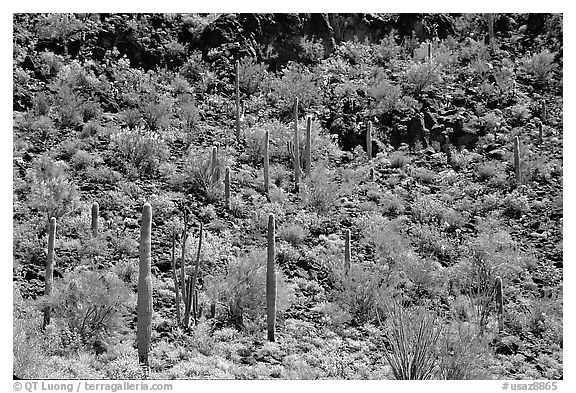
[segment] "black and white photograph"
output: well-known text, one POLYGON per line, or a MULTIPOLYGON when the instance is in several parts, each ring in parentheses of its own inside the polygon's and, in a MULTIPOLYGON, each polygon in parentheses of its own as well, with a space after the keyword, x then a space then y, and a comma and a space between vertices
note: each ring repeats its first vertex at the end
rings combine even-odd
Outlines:
MULTIPOLYGON (((493 380, 493 390, 557 390, 564 380, 563 149, 563 12, 320 13, 14 12, 12 18, 12 181, 12 369, 15 392, 26 385, 18 380, 39 380, 49 388, 23 391, 68 390, 58 380, 88 380, 73 391, 107 390, 97 382, 205 380, 493 380)), ((159 383, 153 390, 173 390, 159 383)))

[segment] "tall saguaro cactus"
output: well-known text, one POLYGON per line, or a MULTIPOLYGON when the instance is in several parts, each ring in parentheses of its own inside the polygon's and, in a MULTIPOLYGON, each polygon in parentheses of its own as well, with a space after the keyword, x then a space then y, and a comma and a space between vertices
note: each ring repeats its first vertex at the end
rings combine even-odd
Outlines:
POLYGON ((175 244, 176 242, 176 230, 174 227, 172 234, 172 243, 171 258, 172 276, 174 283, 175 296, 176 310, 176 325, 179 326, 181 322, 180 305, 180 290, 178 284, 176 268, 175 244))
POLYGON ((230 210, 231 205, 230 204, 230 168, 228 165, 225 169, 224 187, 225 195, 225 205, 227 210, 230 210))
POLYGON ((94 202, 92 205, 91 212, 91 228, 93 236, 97 236, 98 234, 98 226, 99 210, 99 206, 98 202, 94 202))
POLYGON ((367 154, 369 162, 372 158, 372 122, 368 121, 367 131, 366 136, 367 154))
POLYGON ((520 160, 520 145, 518 136, 517 135, 514 139, 514 164, 516 183, 519 186, 522 182, 520 166, 521 165, 520 160))
POLYGON ((275 261, 275 218, 273 214, 269 214, 268 223, 268 243, 267 274, 266 285, 267 307, 267 335, 269 341, 274 342, 275 338, 276 312, 276 284, 275 261))
POLYGON ((265 131, 264 140, 264 154, 263 161, 264 188, 266 195, 269 195, 269 131, 267 130, 265 131))
POLYGON ((312 150, 311 141, 311 136, 312 120, 310 116, 307 117, 306 139, 305 152, 304 151, 305 157, 305 174, 307 178, 309 178, 311 173, 311 148, 312 150))
POLYGON ((188 227, 188 221, 186 208, 184 208, 184 225, 181 242, 181 261, 180 272, 181 286, 182 298, 184 302, 187 297, 186 296, 185 266, 186 246, 188 227))
POLYGON ((140 235, 140 252, 139 275, 138 288, 137 311, 137 338, 139 363, 148 367, 149 363, 149 356, 151 333, 151 323, 153 310, 152 295, 151 262, 151 236, 152 214, 151 206, 148 202, 143 205, 140 235))
MULTIPOLYGON (((54 263, 54 250, 56 227, 56 218, 52 217, 50 220, 49 225, 48 250, 47 255, 45 277, 45 285, 44 296, 50 296, 52 292, 53 279, 54 263)), ((43 328, 50 324, 51 314, 51 307, 47 305, 44 309, 44 313, 43 328)))
POLYGON ((293 148, 293 152, 291 152, 293 162, 295 185, 295 190, 298 191, 300 183, 301 172, 299 156, 299 149, 298 126, 298 98, 296 97, 294 101, 294 137, 292 146, 293 148))
POLYGON ((452 132, 452 128, 447 128, 444 132, 445 142, 446 156, 447 160, 447 164, 450 165, 452 164, 452 153, 450 143, 450 133, 452 132))
POLYGON ((212 149, 211 162, 210 166, 211 176, 211 181, 213 184, 217 182, 220 178, 220 175, 218 167, 218 147, 213 145, 212 149))
POLYGON ((351 249, 350 245, 351 241, 351 233, 350 229, 346 229, 345 234, 345 253, 344 257, 345 261, 345 267, 346 271, 349 271, 351 263, 351 249))
POLYGON ((239 80, 240 70, 239 61, 236 61, 235 66, 235 94, 236 116, 236 139, 240 141, 241 135, 241 123, 240 119, 241 115, 240 90, 239 85, 239 80))
POLYGON ((502 280, 500 276, 499 276, 495 278, 496 294, 497 311, 498 317, 498 325, 499 333, 503 332, 503 295, 502 280))
POLYGON ((487 13, 486 16, 487 23, 488 29, 489 43, 492 47, 493 46, 495 42, 494 25, 494 17, 492 13, 487 13))
POLYGON ((539 144, 542 144, 543 142, 543 123, 540 119, 536 118, 536 123, 538 130, 539 140, 539 144))
MULTIPOLYGON (((194 269, 193 276, 190 278, 187 293, 186 303, 185 307, 184 326, 187 327, 189 326, 189 322, 190 314, 192 310, 192 303, 194 300, 196 289, 196 285, 197 279, 202 246, 203 230, 203 224, 201 221, 200 224, 199 237, 197 254, 194 269)), ((193 318, 196 325, 196 314, 194 312, 193 318)))

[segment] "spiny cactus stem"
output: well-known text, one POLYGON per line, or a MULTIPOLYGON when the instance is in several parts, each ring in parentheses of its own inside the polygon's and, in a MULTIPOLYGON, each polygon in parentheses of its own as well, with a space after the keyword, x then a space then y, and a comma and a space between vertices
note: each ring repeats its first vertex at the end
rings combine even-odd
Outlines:
POLYGON ((264 174, 264 189, 267 196, 269 195, 269 131, 267 130, 265 131, 264 140, 264 158, 263 156, 264 164, 263 162, 264 170, 263 168, 264 174))
POLYGON ((145 203, 143 207, 140 235, 140 257, 137 308, 137 322, 138 354, 140 364, 149 365, 149 356, 151 332, 151 323, 153 310, 152 303, 151 256, 151 237, 152 211, 149 203, 145 203))
MULTIPOLYGON (((56 218, 52 217, 49 222, 48 247, 45 276, 45 285, 44 296, 50 296, 52 292, 53 279, 54 265, 54 249, 56 229, 56 218)), ((44 328, 50 324, 51 314, 51 307, 47 305, 44 309, 44 313, 43 328, 44 328)))
POLYGON ((309 178, 311 173, 311 135, 312 121, 311 116, 308 116, 307 119, 306 137, 305 154, 305 173, 307 178, 309 178))
POLYGON ((350 268, 351 264, 351 249, 350 245, 351 241, 351 233, 350 229, 346 229, 345 234, 345 268, 346 272, 348 272, 350 268))
POLYGON ((298 126, 298 98, 296 97, 294 101, 294 129, 293 152, 293 162, 295 185, 296 193, 299 189, 301 172, 299 160, 299 149, 298 126))
POLYGON ((274 342, 275 338, 276 310, 276 284, 275 261, 275 219, 273 214, 269 214, 268 223, 268 244, 267 273, 266 285, 267 307, 267 335, 269 341, 274 342))
POLYGON ((537 125, 539 134, 539 143, 542 144, 543 142, 543 125, 542 121, 538 121, 537 125))
POLYGON ((184 301, 187 299, 186 294, 185 267, 186 246, 188 227, 188 220, 186 208, 184 206, 184 226, 181 239, 182 244, 181 245, 180 274, 181 284, 182 298, 184 301))
POLYGON ((499 333, 503 333, 503 295, 502 280, 500 276, 498 276, 495 281, 496 291, 497 315, 498 313, 498 325, 499 333))
POLYGON ((172 276, 174 283, 175 298, 176 318, 176 326, 179 326, 181 322, 180 305, 180 290, 178 284, 176 268, 175 244, 176 242, 176 231, 177 230, 173 229, 172 234, 172 245, 171 256, 172 276))
POLYGON ((375 180, 375 172, 374 167, 370 167, 369 176, 371 182, 374 182, 375 180))
POLYGON ((447 163, 449 165, 451 165, 452 161, 451 149, 450 142, 450 133, 451 129, 447 129, 444 134, 446 144, 445 144, 447 163))
POLYGON ((236 115, 236 139, 240 141, 241 135, 241 122, 240 120, 241 112, 240 96, 239 79, 240 72, 239 67, 239 61, 236 61, 235 66, 235 93, 236 115))
POLYGON ((216 183, 217 182, 219 178, 218 167, 218 147, 213 145, 212 149, 211 162, 210 172, 211 170, 211 179, 212 183, 216 183))
POLYGON ((99 210, 99 206, 98 202, 94 202, 92 205, 91 212, 91 227, 93 236, 98 236, 98 226, 99 210))
POLYGON ((230 168, 228 165, 225 169, 224 187, 225 189, 225 205, 227 210, 230 210, 231 205, 230 204, 230 168))
MULTIPOLYGON (((197 254, 192 278, 191 278, 189 290, 187 294, 188 296, 186 300, 186 312, 184 324, 188 328, 191 308, 193 300, 195 295, 197 278, 201 253, 203 233, 203 224, 204 223, 200 222, 199 236, 197 254)), ((194 313, 193 317, 195 326, 197 323, 196 316, 194 313)))
POLYGON ((366 136, 367 154, 369 162, 372 158, 372 122, 368 121, 367 131, 366 136))
POLYGON ((520 145, 518 136, 517 135, 514 139, 514 165, 516 181, 517 186, 519 186, 520 185, 522 181, 521 177, 520 164, 521 166, 520 159, 520 145))

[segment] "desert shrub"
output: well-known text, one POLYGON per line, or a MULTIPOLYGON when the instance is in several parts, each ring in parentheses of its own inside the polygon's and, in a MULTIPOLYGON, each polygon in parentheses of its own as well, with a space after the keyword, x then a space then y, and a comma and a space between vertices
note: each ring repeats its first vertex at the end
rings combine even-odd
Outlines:
POLYGON ((84 150, 78 150, 73 156, 71 160, 73 165, 76 170, 80 170, 100 164, 103 164, 103 159, 97 154, 90 153, 84 150))
POLYGON ((248 97, 264 91, 269 77, 265 63, 258 63, 253 57, 245 57, 240 60, 240 79, 239 83, 241 91, 245 93, 248 97))
POLYGON ((367 89, 366 94, 373 100, 371 106, 371 112, 374 116, 378 116, 389 113, 393 110, 398 108, 402 94, 400 87, 393 84, 386 76, 385 72, 377 72, 375 76, 369 81, 369 85, 367 89))
POLYGON ((518 218, 527 213, 530 209, 530 204, 527 196, 521 194, 517 192, 512 193, 507 195, 501 201, 501 205, 503 209, 503 214, 509 217, 514 218, 518 218))
POLYGON ((138 109, 131 108, 127 108, 119 113, 118 117, 121 122, 131 130, 132 130, 138 127, 142 124, 142 117, 138 109))
POLYGON ((372 59, 373 48, 367 41, 363 43, 356 39, 352 41, 347 41, 345 40, 340 43, 335 50, 337 56, 341 57, 353 65, 357 65, 370 64, 372 59))
POLYGON ((89 167, 85 172, 88 180, 94 183, 102 184, 115 185, 121 180, 122 176, 120 173, 106 166, 99 166, 97 167, 89 167))
POLYGON ((151 175, 155 174, 158 170, 162 162, 168 158, 169 152, 167 142, 163 136, 156 132, 139 129, 133 130, 117 130, 112 133, 111 138, 113 149, 118 153, 119 157, 127 161, 130 166, 138 171, 138 174, 151 175))
POLYGON ((406 166, 406 165, 410 163, 410 158, 405 155, 404 152, 400 151, 396 151, 392 153, 389 155, 390 165, 393 168, 402 168, 406 166))
POLYGON ((547 84, 557 66, 554 62, 554 54, 545 48, 543 51, 530 55, 525 56, 521 61, 525 71, 527 73, 534 78, 539 85, 543 86, 547 84))
POLYGON ((422 255, 432 255, 444 262, 451 264, 455 262, 456 258, 459 254, 458 245, 447 235, 434 225, 423 224, 416 226, 412 232, 414 245, 422 255))
POLYGON ((26 115, 16 121, 16 124, 20 130, 25 132, 29 136, 36 136, 45 140, 49 140, 55 135, 57 131, 53 121, 49 117, 45 116, 34 116, 30 113, 27 113, 26 115))
POLYGON ((401 51, 401 47, 397 44, 393 32, 383 38, 375 49, 374 55, 377 62, 381 65, 385 65, 389 63, 393 59, 397 58, 401 51))
POLYGON ((33 167, 29 171, 27 175, 27 182, 30 186, 29 199, 30 206, 35 209, 46 215, 47 219, 54 217, 59 218, 77 208, 79 201, 79 195, 76 187, 69 179, 67 172, 68 167, 63 161, 54 161, 50 157, 43 155, 36 160, 33 167))
POLYGON ((156 93, 150 93, 140 99, 139 104, 139 109, 143 119, 150 131, 157 131, 169 127, 172 119, 173 101, 170 97, 156 93))
POLYGON ((300 49, 299 57, 301 61, 306 64, 316 64, 320 62, 324 57, 324 47, 320 39, 309 38, 306 36, 301 38, 299 43, 300 49))
POLYGON ((418 181, 419 181, 425 184, 429 184, 433 183, 436 179, 437 178, 437 174, 433 171, 425 168, 418 167, 411 170, 411 176, 418 181))
MULTIPOLYGON (((260 320, 266 315, 266 267, 267 255, 266 250, 254 250, 247 254, 230 260, 226 274, 210 277, 205 277, 208 298, 223 305, 227 312, 227 318, 232 322, 240 326, 244 326, 246 316, 253 321, 260 320)), ((289 306, 293 299, 293 289, 285 280, 283 272, 276 270, 277 288, 276 300, 278 313, 283 313, 289 306)))
POLYGON ((299 113, 303 113, 310 110, 322 101, 322 92, 316 80, 316 76, 304 67, 296 63, 289 63, 282 72, 281 76, 271 80, 271 89, 270 98, 282 117, 290 119, 293 112, 294 102, 295 97, 299 99, 299 113))
POLYGON ((388 264, 393 265, 397 260, 410 251, 409 243, 405 237, 400 233, 398 221, 388 219, 377 214, 371 214, 358 218, 356 224, 360 230, 362 237, 362 242, 366 244, 373 250, 374 256, 374 260, 381 265, 388 264))
MULTIPOLYGON (((124 331, 126 322, 125 318, 135 306, 135 297, 131 290, 113 273, 98 272, 81 269, 77 269, 69 273, 65 274, 63 279, 55 281, 53 293, 47 300, 47 304, 53 308, 53 317, 61 322, 62 329, 73 334, 77 334, 84 344, 91 345, 98 341, 108 343, 114 339, 117 334, 124 331)), ((61 340, 66 341, 65 334, 61 340)))
POLYGON ((199 123, 200 117, 199 110, 194 102, 192 100, 182 103, 179 108, 179 116, 181 124, 182 130, 185 136, 185 140, 188 146, 195 140, 197 135, 199 131, 199 123))
POLYGON ((51 102, 50 96, 43 92, 38 92, 32 100, 32 104, 33 110, 35 115, 40 116, 44 116, 48 115, 50 110, 51 102))
POLYGON ((475 173, 479 180, 483 181, 487 181, 491 179, 496 176, 497 172, 497 167, 495 162, 484 162, 476 165, 476 168, 475 173))
POLYGON ((404 81, 409 91, 415 95, 418 95, 427 90, 434 88, 436 84, 441 83, 441 68, 439 64, 433 61, 431 62, 417 63, 408 68, 404 74, 404 81))
POLYGON ((387 215, 398 215, 404 212, 405 207, 401 198, 394 194, 390 192, 386 192, 381 194, 379 200, 379 206, 380 204, 382 214, 387 215))
POLYGON ((509 120, 510 125, 515 126, 522 126, 529 120, 532 115, 529 108, 526 104, 519 103, 507 109, 507 111, 510 117, 509 120))
POLYGON ((217 162, 214 167, 212 163, 212 154, 211 150, 205 150, 191 148, 188 152, 185 163, 184 170, 184 185, 192 188, 201 195, 207 198, 207 202, 214 202, 219 199, 223 191, 223 186, 224 168, 230 165, 231 161, 227 157, 220 148, 218 152, 217 162))
POLYGON ((307 232, 305 228, 301 225, 297 223, 292 223, 290 224, 286 224, 281 226, 278 230, 278 237, 283 240, 295 246, 301 244, 307 236, 307 232))
POLYGON ((63 61, 62 57, 50 51, 43 51, 39 56, 39 60, 37 65, 39 73, 44 77, 55 77, 59 72, 63 65, 63 61))
POLYGON ((347 188, 345 184, 338 184, 335 180, 333 174, 323 167, 317 167, 311 172, 310 177, 306 179, 301 185, 301 189, 302 203, 307 207, 320 214, 326 214, 335 207, 337 200, 347 192, 347 188))

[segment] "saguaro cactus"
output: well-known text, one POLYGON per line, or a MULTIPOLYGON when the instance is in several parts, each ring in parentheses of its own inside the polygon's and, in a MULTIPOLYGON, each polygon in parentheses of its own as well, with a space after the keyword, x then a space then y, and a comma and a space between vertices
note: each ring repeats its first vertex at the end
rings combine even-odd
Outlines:
POLYGON ((212 150, 210 169, 211 175, 211 180, 213 184, 217 182, 220 178, 220 174, 218 168, 218 147, 213 145, 212 150))
POLYGON ((274 342, 275 338, 276 310, 276 284, 275 261, 275 219, 273 214, 269 214, 268 223, 268 244, 267 273, 266 287, 267 305, 267 332, 269 341, 274 342))
POLYGON ((495 41, 494 28, 493 14, 491 13, 487 13, 486 16, 487 23, 488 27, 489 43, 492 47, 495 41))
POLYGON ((503 330, 503 295, 502 280, 500 276, 497 276, 495 280, 496 298, 497 307, 498 321, 498 326, 499 332, 500 334, 503 330))
POLYGON ((99 210, 99 206, 98 202, 94 202, 92 205, 91 212, 91 228, 93 236, 97 236, 98 234, 98 226, 99 210))
POLYGON ((184 207, 184 225, 181 242, 182 242, 181 247, 181 262, 180 271, 182 298, 184 302, 187 298, 186 293, 185 268, 186 245, 188 229, 188 223, 187 212, 184 207))
POLYGON ((224 187, 225 191, 225 203, 226 209, 230 210, 230 168, 228 165, 225 169, 224 187))
POLYGON ((375 180, 375 172, 374 167, 370 167, 369 174, 369 178, 371 182, 374 182, 375 180))
POLYGON ((536 119, 536 125, 538 129, 539 137, 539 143, 542 144, 543 142, 543 124, 541 120, 537 118, 536 119))
MULTIPOLYGON (((202 246, 203 230, 203 224, 201 221, 200 224, 199 237, 197 253, 193 275, 189 281, 185 308, 184 325, 186 327, 188 327, 189 323, 190 314, 192 310, 192 304, 194 300, 196 289, 196 285, 197 279, 202 246)), ((196 323, 196 316, 195 311, 193 317, 195 325, 196 323)))
POLYGON ((518 185, 520 185, 522 181, 521 176, 520 165, 520 145, 518 136, 517 135, 514 139, 514 164, 516 183, 518 185))
POLYGON ((311 136, 312 120, 310 116, 307 117, 306 141, 305 150, 304 155, 305 153, 305 174, 307 178, 310 176, 311 172, 311 136))
POLYGON ((366 137, 367 153, 369 162, 372 158, 372 122, 368 121, 366 137))
MULTIPOLYGON (((56 218, 52 217, 50 220, 49 225, 48 250, 47 255, 45 277, 45 285, 44 296, 50 296, 52 292, 54 264, 54 248, 56 228, 56 218)), ((51 314, 51 307, 47 305, 44 309, 44 315, 43 328, 50 324, 51 314)))
POLYGON ((235 94, 236 116, 236 138, 238 141, 241 137, 241 123, 240 119, 241 113, 240 92, 239 83, 239 77, 240 73, 239 66, 239 61, 236 61, 235 66, 235 94))
POLYGON ((294 101, 294 137, 293 141, 292 148, 289 147, 291 154, 293 162, 294 173, 295 185, 295 190, 298 191, 300 183, 301 171, 299 159, 300 159, 299 154, 299 149, 298 126, 298 98, 296 97, 294 101))
POLYGON ((264 189, 267 196, 269 193, 269 131, 267 130, 265 131, 264 140, 264 154, 263 161, 264 189))
POLYGON ((149 366, 149 356, 151 332, 151 323, 153 310, 152 295, 151 264, 151 238, 152 210, 149 202, 143 205, 140 235, 140 252, 139 275, 138 288, 137 311, 137 340, 139 361, 141 365, 149 366))
POLYGON ((350 268, 351 262, 351 249, 350 245, 351 239, 351 233, 350 229, 346 229, 345 234, 345 253, 344 257, 345 261, 345 268, 347 272, 350 268))
POLYGON ((173 229, 172 236, 172 249, 171 256, 172 276, 174 283, 175 297, 176 319, 176 326, 180 325, 181 321, 180 306, 180 290, 178 284, 176 268, 175 246, 176 240, 176 231, 177 230, 173 229))
POLYGON ((427 46, 427 57, 428 61, 431 61, 432 59, 432 42, 430 41, 428 41, 427 46))
POLYGON ((452 156, 450 142, 450 134, 453 130, 451 128, 447 128, 444 132, 445 141, 445 145, 447 162, 448 165, 451 165, 452 161, 452 156))

